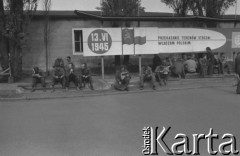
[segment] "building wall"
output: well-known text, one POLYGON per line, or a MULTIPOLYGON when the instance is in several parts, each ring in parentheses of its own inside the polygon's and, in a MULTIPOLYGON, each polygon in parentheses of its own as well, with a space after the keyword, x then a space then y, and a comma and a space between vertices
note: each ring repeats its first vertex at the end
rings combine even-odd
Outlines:
MULTIPOLYGON (((73 56, 72 37, 72 28, 109 27, 113 25, 116 27, 125 27, 126 23, 123 21, 114 22, 108 21, 102 22, 97 20, 93 20, 71 19, 62 18, 60 19, 52 19, 50 22, 50 28, 49 51, 49 57, 48 61, 49 67, 51 70, 54 60, 58 57, 65 58, 70 55, 78 68, 80 63, 87 62, 89 66, 96 67, 100 67, 101 59, 100 57, 93 57, 73 56)), ((28 39, 28 47, 25 48, 23 54, 23 70, 31 70, 32 66, 37 66, 44 70, 46 69, 46 58, 45 51, 43 30, 44 24, 43 20, 37 19, 39 20, 34 19, 29 26, 28 39)), ((136 21, 132 21, 127 23, 127 25, 135 27, 171 27, 201 27, 201 24, 198 22, 184 21, 186 22, 178 21, 169 22, 157 21, 142 21, 138 22, 136 21)), ((228 23, 218 23, 217 26, 219 28, 239 28, 240 24, 228 23)), ((114 62, 114 56, 105 57, 105 65, 107 66, 114 62)), ((138 63, 138 56, 130 56, 130 62, 134 64, 138 63)), ((152 56, 142 56, 146 61, 150 61, 152 56)))
MULTIPOLYGON (((76 19, 68 20, 62 19, 60 20, 52 20, 50 23, 50 31, 49 36, 50 34, 49 43, 49 60, 48 58, 49 67, 51 68, 55 59, 58 57, 64 58, 64 59, 68 56, 72 56, 72 60, 75 62, 87 62, 98 61, 99 59, 98 58, 90 57, 74 56, 72 55, 73 51, 72 42, 72 28, 79 28, 96 27, 100 27, 101 23, 98 21, 91 20, 87 20, 81 21, 76 19)), ((44 38, 43 31, 44 23, 40 20, 34 20, 29 27, 29 30, 28 35, 29 33, 28 42, 28 47, 24 49, 23 56, 23 68, 24 70, 28 70, 32 68, 32 66, 36 65, 40 67, 41 69, 45 69, 46 67, 46 58, 44 42, 44 38)), ((76 65, 79 66, 79 64, 76 65)))

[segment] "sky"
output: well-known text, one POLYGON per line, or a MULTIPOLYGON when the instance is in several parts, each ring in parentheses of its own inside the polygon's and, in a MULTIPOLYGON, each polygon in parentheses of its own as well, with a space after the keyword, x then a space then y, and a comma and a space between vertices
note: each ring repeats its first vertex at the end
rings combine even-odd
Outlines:
MULTIPOLYGON (((95 8, 100 6, 100 0, 52 0, 52 5, 51 10, 79 10, 86 11, 95 10, 97 9, 95 8)), ((172 11, 169 7, 162 3, 161 4, 161 0, 142 0, 142 6, 145 7, 145 11, 150 12, 172 12, 172 11)), ((227 14, 235 14, 235 7, 231 7, 226 13, 227 14)), ((240 14, 240 4, 238 4, 237 10, 237 14, 240 14)), ((41 10, 42 6, 42 4, 40 4, 39 5, 39 10, 41 10)), ((40 3, 43 2, 40 0, 40 1, 40 3)), ((236 0, 238 1, 240 0, 236 0)))

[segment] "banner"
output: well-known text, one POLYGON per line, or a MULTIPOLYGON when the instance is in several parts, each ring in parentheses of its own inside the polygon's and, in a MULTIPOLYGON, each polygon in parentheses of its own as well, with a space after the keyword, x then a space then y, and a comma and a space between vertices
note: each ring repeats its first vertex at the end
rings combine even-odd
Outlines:
POLYGON ((218 52, 223 52, 228 53, 239 50, 240 46, 240 29, 211 29, 189 28, 167 28, 145 27, 135 28, 131 27, 129 28, 83 28, 83 50, 84 56, 94 56, 117 55, 142 55, 147 54, 170 53, 194 53, 205 52, 206 47, 210 47, 213 51, 218 52))

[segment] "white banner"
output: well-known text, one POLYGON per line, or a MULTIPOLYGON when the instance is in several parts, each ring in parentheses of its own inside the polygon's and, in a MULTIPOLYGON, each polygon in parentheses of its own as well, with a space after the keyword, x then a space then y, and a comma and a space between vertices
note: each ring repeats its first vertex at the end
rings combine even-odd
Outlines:
POLYGON ((198 52, 205 51, 206 47, 211 47, 211 49, 216 49, 222 46, 226 43, 226 37, 222 34, 218 32, 211 30, 202 29, 186 28, 180 28, 176 29, 159 29, 158 36, 159 51, 164 52, 171 52, 175 53, 188 52, 198 52))
MULTIPOLYGON (((83 50, 84 56, 94 56, 117 55, 141 55, 146 54, 169 53, 196 53, 205 51, 206 47, 210 47, 212 50, 220 48, 224 50, 230 45, 233 37, 234 37, 234 45, 238 45, 240 39, 238 31, 232 34, 232 29, 212 29, 186 28, 167 28, 145 27, 146 28, 140 27, 142 28, 85 28, 81 29, 83 32, 83 50)), ((233 46, 228 48, 234 48, 233 46)))

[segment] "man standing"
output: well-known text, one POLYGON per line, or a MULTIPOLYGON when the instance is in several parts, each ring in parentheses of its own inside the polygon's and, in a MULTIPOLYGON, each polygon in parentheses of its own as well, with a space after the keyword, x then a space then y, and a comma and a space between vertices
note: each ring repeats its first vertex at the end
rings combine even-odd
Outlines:
POLYGON ((140 83, 140 88, 141 90, 144 89, 144 81, 150 81, 152 85, 153 90, 155 90, 155 82, 154 75, 152 71, 152 68, 150 66, 146 65, 144 65, 141 70, 140 83))
POLYGON ((73 62, 72 61, 70 56, 67 56, 67 65, 72 64, 73 66, 74 69, 75 67, 75 66, 73 62))
POLYGON ((206 48, 207 54, 208 68, 208 75, 212 75, 213 73, 214 59, 215 59, 214 56, 213 52, 212 52, 210 47, 208 47, 206 48))
POLYGON ((240 94, 240 53, 239 51, 235 59, 235 71, 237 75, 238 81, 236 93, 239 94, 240 94))
POLYGON ((235 72, 240 78, 240 53, 239 51, 235 59, 235 72))
POLYGON ((153 65, 152 66, 152 70, 155 71, 156 67, 162 64, 162 61, 160 57, 158 56, 160 55, 154 54, 153 60, 152 61, 153 65))
POLYGON ((94 90, 92 82, 92 79, 91 70, 88 68, 86 63, 83 63, 81 67, 79 80, 80 86, 80 88, 85 87, 85 83, 89 83, 90 85, 90 89, 93 90, 94 90))

